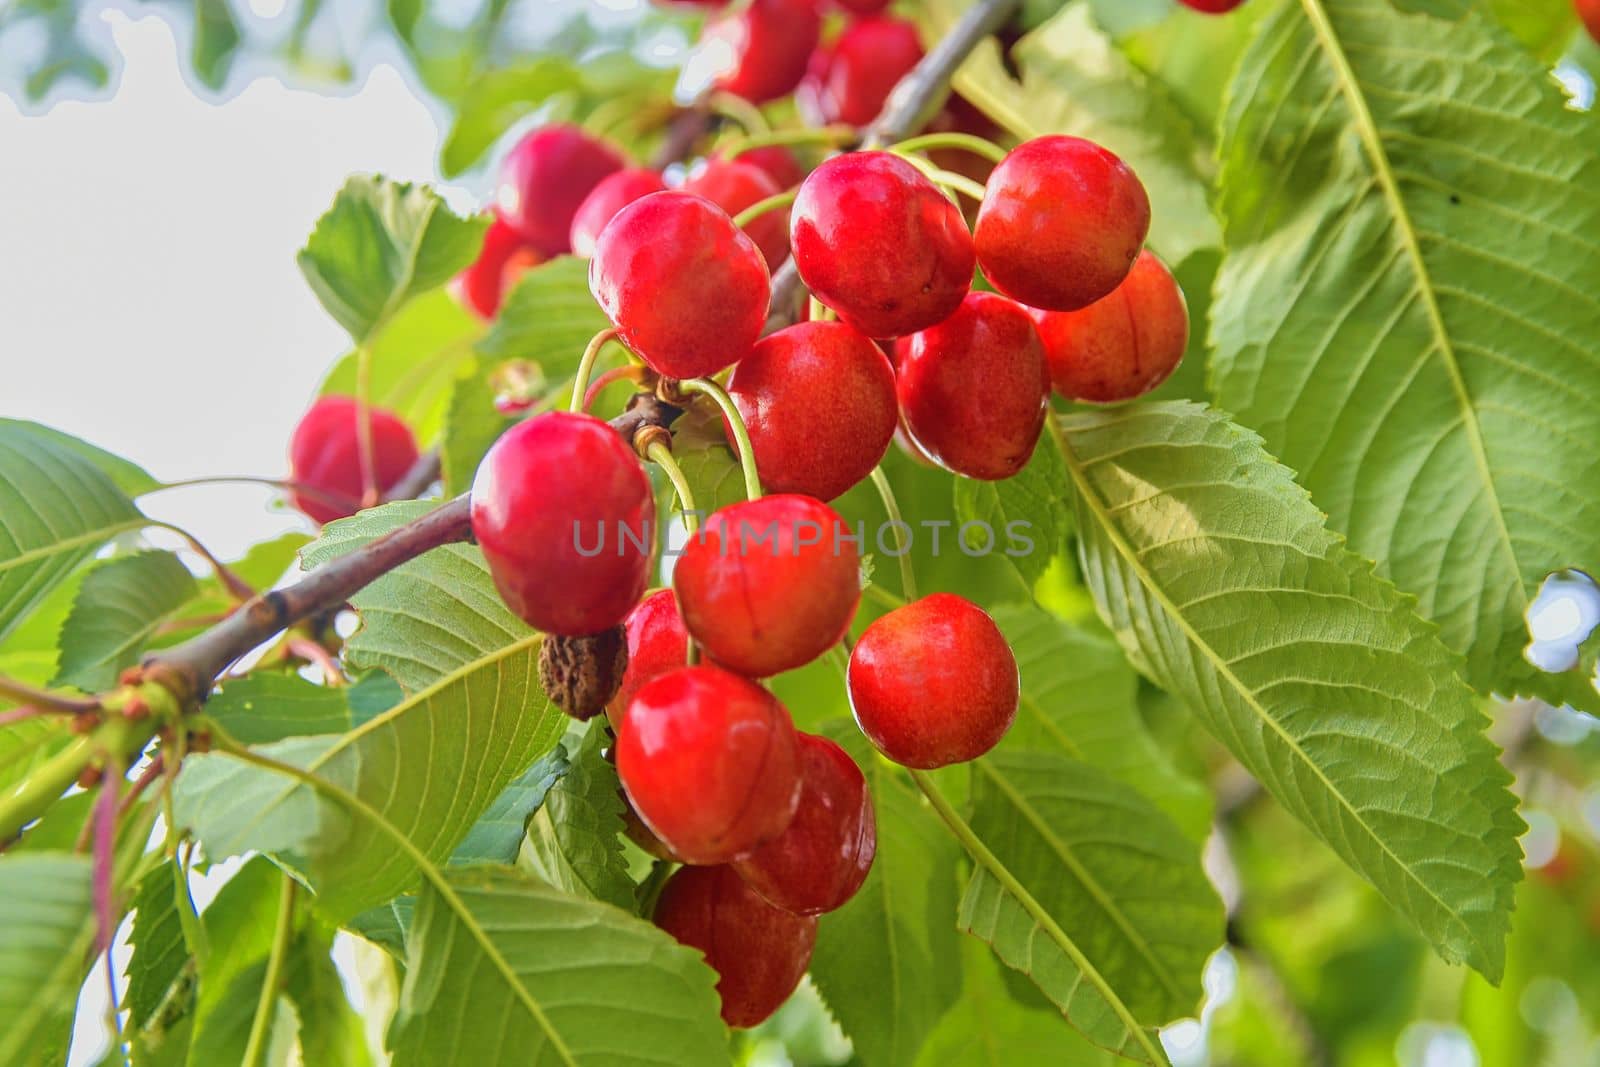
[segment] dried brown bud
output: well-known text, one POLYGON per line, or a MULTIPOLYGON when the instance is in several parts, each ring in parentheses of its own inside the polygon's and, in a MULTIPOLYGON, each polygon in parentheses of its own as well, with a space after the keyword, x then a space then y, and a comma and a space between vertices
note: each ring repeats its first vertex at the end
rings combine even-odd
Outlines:
POLYGON ((620 625, 601 633, 582 637, 547 636, 542 646, 539 661, 540 683, 547 696, 568 715, 584 722, 602 711, 620 687, 627 662, 627 646, 624 628, 620 625))

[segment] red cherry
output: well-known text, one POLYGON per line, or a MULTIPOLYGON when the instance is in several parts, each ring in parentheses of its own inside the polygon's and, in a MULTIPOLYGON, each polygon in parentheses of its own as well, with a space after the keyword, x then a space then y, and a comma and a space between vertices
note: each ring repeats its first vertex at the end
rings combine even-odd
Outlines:
POLYGON ((635 810, 655 835, 686 862, 703 865, 725 863, 782 834, 794 816, 802 789, 797 738, 788 711, 763 687, 715 666, 681 667, 652 679, 636 693, 618 730, 616 756, 619 777, 635 810))
POLYGON ((660 375, 681 379, 712 375, 747 355, 764 328, 771 293, 769 272, 757 246, 721 209, 699 196, 671 190, 646 196, 621 209, 599 236, 589 270, 590 289, 626 344, 660 375))
POLYGON ((840 8, 858 15, 872 15, 880 13, 888 7, 892 0, 834 0, 835 4, 840 8))
POLYGON ((527 247, 520 234, 497 216, 491 222, 486 232, 482 248, 476 260, 462 271, 452 283, 452 291, 463 304, 482 318, 490 319, 498 312, 507 283, 508 269, 514 259, 532 255, 537 263, 537 253, 527 247))
POLYGON ((767 677, 808 663, 838 642, 848 628, 859 600, 859 545, 851 539, 858 533, 827 505, 806 495, 775 495, 726 507, 713 514, 676 562, 673 581, 686 628, 715 662, 749 677, 767 677))
POLYGON ((613 727, 618 727, 632 698, 643 685, 661 674, 685 665, 687 661, 688 635, 678 611, 676 597, 669 588, 646 596, 628 616, 624 624, 628 658, 621 685, 606 710, 613 727))
MULTIPOLYGON (((364 490, 361 456, 359 407, 355 398, 347 396, 326 396, 318 399, 297 423, 289 447, 291 479, 326 494, 348 500, 348 506, 341 507, 324 497, 290 493, 291 504, 320 525, 354 514, 358 510, 364 490)), ((419 457, 415 436, 403 420, 390 411, 369 404, 374 485, 382 492, 388 492, 407 472, 419 457)))
POLYGON ((1028 463, 1043 427, 1050 385, 1044 346, 1026 310, 1013 301, 992 293, 972 292, 954 314, 936 326, 913 335, 901 355, 897 372, 897 393, 905 425, 919 447, 946 468, 975 479, 998 480, 1013 476, 1028 463))
POLYGON ((762 483, 770 492, 802 494, 830 501, 868 476, 886 452, 898 419, 893 369, 878 346, 849 326, 836 322, 804 322, 776 332, 761 340, 736 369, 727 386, 749 430, 762 483))
POLYGON ((886 152, 860 152, 839 156, 822 164, 802 183, 793 210, 791 227, 792 249, 801 278, 814 295, 862 333, 875 338, 895 337, 929 327, 953 314, 970 287, 975 262, 972 239, 959 209, 911 164, 886 152))
POLYGON ((1179 2, 1192 9, 1207 14, 1221 14, 1229 12, 1240 6, 1245 0, 1179 0, 1179 2))
POLYGON ((575 637, 596 633, 621 623, 645 591, 651 559, 655 508, 650 482, 633 452, 609 425, 588 415, 552 411, 517 424, 498 439, 480 463, 471 491, 471 526, 499 592, 511 610, 537 630, 575 637))
POLYGON ((932 769, 977 758, 994 747, 1013 723, 1019 700, 1019 677, 1015 657, 1001 632, 986 613, 971 602, 951 594, 933 594, 884 615, 865 630, 850 657, 847 682, 853 714, 864 734, 890 760, 912 768, 932 769))
MULTIPOLYGON (((714 159, 709 161, 684 182, 682 191, 703 197, 720 207, 731 217, 783 190, 766 171, 750 163, 714 159)), ((785 208, 770 211, 751 221, 744 229, 760 250, 769 270, 776 270, 789 256, 789 211, 785 208)))
POLYGON ((809 915, 835 910, 849 900, 864 883, 876 853, 876 833, 873 807, 862 772, 843 748, 825 737, 799 734, 802 787, 800 803, 794 819, 782 834, 732 865, 742 878, 770 903, 796 914, 809 915))
POLYGON ((1044 345, 1052 382, 1057 392, 1066 398, 1099 403, 1127 400, 1150 391, 1166 379, 1181 361, 1188 343, 1189 322, 1184 295, 1172 275, 1156 256, 1145 250, 1127 277, 1111 294, 1079 311, 1057 312, 1029 309, 1044 345))
POLYGON ((659 172, 646 168, 630 168, 609 175, 598 183, 579 206, 573 218, 570 233, 570 247, 574 254, 584 257, 592 256, 599 235, 606 225, 624 206, 650 193, 663 191, 666 187, 659 172))
POLYGON ((495 199, 498 214, 542 254, 550 257, 570 251, 569 237, 575 212, 591 191, 602 179, 627 165, 625 159, 607 144, 597 140, 575 126, 554 123, 535 130, 523 137, 513 148, 502 163, 495 199))
POLYGON ((808 968, 815 942, 817 919, 795 915, 768 903, 746 885, 730 867, 681 867, 664 885, 653 915, 656 924, 684 945, 701 951, 719 976, 717 987, 721 1000, 721 1016, 729 1027, 752 1028, 772 1015, 796 989, 808 968))
POLYGON ((780 191, 792 188, 803 180, 805 172, 793 152, 781 145, 767 145, 746 150, 733 157, 733 161, 753 165, 764 171, 777 185, 780 191))
POLYGON ((992 172, 974 231, 979 263, 993 288, 1023 303, 1051 310, 1077 310, 1107 295, 1125 278, 1143 245, 1150 224, 1150 205, 1145 189, 1131 169, 1110 151, 1084 139, 1051 135, 1027 141, 1012 151, 992 172))
POLYGON ((924 53, 915 25, 903 19, 886 16, 861 18, 849 24, 833 45, 820 89, 819 100, 825 122, 864 126, 874 121, 882 110, 891 92, 901 79, 917 65, 924 53))
POLYGON ((1579 17, 1584 24, 1589 34, 1596 42, 1600 44, 1600 0, 1575 0, 1575 6, 1579 17))
POLYGON ((814 0, 755 0, 747 7, 709 22, 703 32, 702 45, 718 64, 717 87, 758 104, 784 97, 795 89, 806 72, 808 61, 820 38, 821 19, 814 0))

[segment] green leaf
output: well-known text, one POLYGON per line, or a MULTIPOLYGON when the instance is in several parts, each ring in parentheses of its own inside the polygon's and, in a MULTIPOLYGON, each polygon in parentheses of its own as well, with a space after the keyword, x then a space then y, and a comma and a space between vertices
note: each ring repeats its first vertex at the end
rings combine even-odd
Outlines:
POLYGON ((547 381, 555 382, 573 375, 590 339, 610 324, 589 291, 587 261, 564 255, 524 272, 505 298, 501 310, 477 350, 488 360, 524 359, 540 365, 547 381))
MULTIPOLYGON (((1006 751, 1054 752, 1091 765, 1146 796, 1193 840, 1203 840, 1210 830, 1212 799, 1206 786, 1180 773, 1156 744, 1138 711, 1138 678, 1114 639, 1099 629, 1066 623, 1031 605, 1007 605, 989 611, 1016 655, 1022 688, 1018 718, 1003 742, 1006 751)), ((1042 447, 1060 455, 1047 441, 1042 447)))
POLYGON ((298 936, 292 945, 285 966, 284 993, 293 1004, 298 1021, 301 1062, 310 1065, 336 1065, 340 1067, 365 1067, 373 1061, 367 1045, 362 1018, 352 1008, 346 996, 341 978, 331 958, 332 935, 313 923, 298 936))
POLYGON ((200 588, 193 575, 174 553, 152 550, 116 557, 95 566, 86 577, 60 635, 60 660, 53 686, 74 686, 89 693, 112 688, 122 668, 136 664, 160 625, 197 595, 200 588))
POLYGON ((524 856, 533 873, 550 885, 568 893, 609 903, 631 911, 636 892, 622 851, 623 807, 617 771, 601 754, 607 731, 591 726, 571 759, 570 769, 550 790, 544 804, 535 812, 528 828, 528 841, 524 856))
MULTIPOLYGON (((696 510, 704 517, 724 507, 745 500, 746 494, 741 465, 728 444, 721 414, 706 407, 687 410, 674 424, 673 455, 684 475, 694 500, 696 510)), ((669 499, 672 514, 681 514, 681 505, 668 482, 665 487, 665 499, 669 499)))
POLYGON ((993 532, 994 543, 1015 568, 1029 591, 1057 559, 1067 555, 1072 526, 1070 508, 1058 491, 1064 475, 1058 450, 1039 446, 1027 465, 1011 478, 995 482, 958 477, 953 479, 955 512, 960 523, 985 523, 993 532))
POLYGON ((482 366, 474 359, 461 365, 451 389, 448 408, 445 414, 441 450, 441 468, 446 498, 452 497, 469 490, 480 462, 491 445, 515 421, 501 414, 495 407, 495 395, 482 366))
POLYGON ((1552 64, 1559 59, 1572 40, 1579 27, 1574 4, 1568 0, 1488 0, 1489 11, 1542 63, 1552 64))
POLYGON ((1446 645, 1465 655, 1464 676, 1478 690, 1543 696, 1600 711, 1600 694, 1577 678, 1541 674, 1523 659, 1525 610, 1544 576, 1569 565, 1600 574, 1600 466, 1593 459, 1600 428, 1600 366, 1589 340, 1600 335, 1600 241, 1600 161, 1593 118, 1570 110, 1543 68, 1476 6, 1452 19, 1398 11, 1390 0, 1301 0, 1269 16, 1245 57, 1224 123, 1220 200, 1228 247, 1213 312, 1213 391, 1219 405, 1259 432, 1360 555, 1370 557, 1439 624, 1446 645))
POLYGON ((454 867, 483 862, 510 864, 516 860, 530 817, 547 801, 552 789, 573 769, 562 746, 558 744, 553 750, 545 754, 509 785, 481 816, 452 854, 448 863, 454 867))
MULTIPOLYGON (((367 346, 369 361, 369 397, 375 405, 394 411, 406 421, 421 442, 430 442, 440 436, 452 386, 458 372, 472 360, 472 346, 483 333, 482 323, 443 289, 421 294, 403 306, 367 346)), ((358 394, 359 351, 349 352, 337 362, 319 388, 319 395, 354 395, 358 394)))
POLYGON ((429 883, 420 896, 399 1010, 389 1036, 395 1067, 448 1067, 499 1062, 510 1048, 523 1064, 712 1065, 730 1062, 711 971, 698 956, 655 927, 609 905, 569 896, 515 871, 486 867, 446 872, 446 890, 429 883))
POLYGON ((369 341, 415 296, 442 285, 477 256, 489 220, 485 217, 463 219, 452 214, 438 195, 429 188, 373 176, 356 176, 347 181, 327 213, 320 219, 297 260, 310 285, 330 315, 344 327, 359 346, 369 341))
POLYGON ((10 419, 0 419, 0 434, 17 435, 14 439, 19 442, 25 437, 33 437, 43 444, 57 447, 76 454, 106 474, 121 492, 132 498, 160 486, 160 482, 138 465, 68 434, 37 423, 10 419))
POLYGON ((1446 960, 1467 962, 1492 978, 1501 971, 1514 882, 1520 878, 1519 818, 1476 697, 1454 674, 1458 663, 1399 593, 1322 526, 1322 515, 1254 435, 1200 405, 1167 402, 1063 418, 1060 437, 1075 496, 1083 570, 1102 616, 1140 669, 1183 701, 1264 787, 1411 920, 1446 960))
POLYGON ((142 527, 147 521, 108 475, 78 447, 69 446, 30 423, 0 420, 0 640, 71 571, 115 535, 142 527))
POLYGON ((578 91, 585 81, 578 63, 564 56, 550 55, 537 57, 516 66, 484 72, 469 85, 460 102, 453 125, 441 150, 440 167, 444 177, 454 178, 474 165, 506 130, 557 94, 578 91))
POLYGON ((130 939, 132 955, 128 964, 125 1004, 130 1011, 130 1022, 135 1029, 143 1029, 155 1015, 189 959, 178 908, 188 904, 178 900, 175 862, 169 860, 152 869, 139 884, 134 901, 134 915, 130 939))
POLYGON ((247 745, 261 744, 293 737, 342 733, 353 726, 351 710, 343 691, 312 683, 296 675, 258 671, 246 677, 224 680, 220 689, 207 698, 206 713, 237 741, 247 745))
POLYGON ((0 1063, 21 1067, 62 1063, 65 1057, 82 971, 94 937, 94 923, 85 921, 92 908, 92 860, 86 855, 39 852, 0 857, 0 939, 0 1016, 6 1023, 0 1030, 0 1063))
POLYGON ((812 980, 865 1063, 893 1067, 913 1063, 926 1036, 957 995, 960 984, 959 938, 953 922, 957 903, 959 849, 937 820, 930 814, 902 772, 877 756, 851 722, 834 723, 824 732, 845 747, 867 777, 877 824, 877 855, 863 888, 845 906, 821 920, 811 967, 812 980))
MULTIPOLYGON (((380 668, 392 676, 407 693, 415 693, 510 646, 525 646, 535 636, 525 623, 506 608, 489 575, 481 551, 470 545, 457 544, 440 547, 382 576, 350 599, 363 625, 345 644, 345 660, 356 669, 380 668)), ((439 506, 437 502, 401 501, 370 510, 325 526, 322 537, 302 553, 304 565, 311 569, 350 552, 439 506)), ((558 712, 550 724, 565 719, 558 712)))
POLYGON ((1223 909, 1201 866, 1198 842, 1188 838, 1140 794, 1087 765, 1059 755, 1034 752, 997 752, 975 763, 973 830, 1075 945, 1087 964, 1057 947, 1007 888, 983 866, 975 870, 961 905, 961 926, 992 945, 1005 963, 1027 974, 1091 1042, 1113 1051, 1138 1054, 1122 1020, 1107 1019, 1097 996, 1081 999, 1090 967, 1139 1023, 1150 1028, 1197 1013, 1204 962, 1222 942, 1223 909))
POLYGON ((253 858, 225 883, 200 917, 209 948, 204 967, 200 969, 193 1013, 193 1030, 187 1062, 196 1067, 229 1060, 205 1058, 208 1052, 237 1043, 232 1059, 238 1061, 264 975, 264 966, 274 938, 284 875, 279 868, 260 855, 253 858), (247 973, 253 967, 258 969, 253 977, 247 973), (240 1036, 241 1014, 244 1034, 240 1036))
POLYGON ((193 0, 193 38, 191 59, 194 70, 201 83, 212 90, 219 90, 224 86, 241 41, 239 29, 227 0, 193 0))
MULTIPOLYGON (((1211 163, 1190 121, 1162 87, 1139 70, 1094 26, 1086 4, 1072 4, 1009 50, 1020 71, 1020 82, 1007 71, 996 47, 987 44, 961 67, 954 81, 955 89, 1021 140, 1056 133, 1089 138, 1118 154, 1139 174, 1152 201, 1151 245, 1164 259, 1176 264, 1198 249, 1218 246, 1222 240, 1206 199, 1211 163)), ((939 0, 929 17, 940 30, 947 30, 961 8, 949 0, 939 0)))

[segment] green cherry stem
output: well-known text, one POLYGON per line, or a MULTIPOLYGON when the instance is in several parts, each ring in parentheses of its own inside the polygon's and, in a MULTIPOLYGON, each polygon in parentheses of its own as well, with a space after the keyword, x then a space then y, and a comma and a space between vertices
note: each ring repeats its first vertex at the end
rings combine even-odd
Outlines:
POLYGON ((901 576, 903 596, 908 601, 917 599, 916 584, 906 531, 909 527, 904 521, 893 488, 881 466, 873 468, 870 478, 884 505, 889 518, 895 529, 896 545, 899 550, 897 558, 901 576))
POLYGON ((833 320, 833 312, 814 295, 810 295, 808 299, 808 321, 815 322, 824 322, 833 320))
POLYGON ((293 878, 284 874, 274 938, 267 963, 267 968, 244 1055, 241 1061, 242 1067, 260 1067, 264 1060, 285 963, 293 933, 293 920, 298 885, 293 878))
POLYGON ((247 601, 255 596, 255 590, 236 575, 225 565, 194 535, 180 526, 162 521, 151 521, 151 527, 168 531, 183 539, 191 549, 203 558, 218 580, 231 595, 241 601, 247 601))
POLYGON ((929 175, 935 182, 948 190, 956 191, 980 202, 984 199, 986 191, 985 186, 965 176, 947 170, 937 169, 929 175))
POLYGON ((747 500, 759 500, 763 495, 756 464, 753 446, 743 419, 731 397, 720 385, 709 379, 686 379, 679 384, 684 393, 707 395, 718 405, 731 428, 736 442, 745 482, 747 500))
POLYGON ((969 134, 954 132, 926 134, 901 141, 891 146, 890 150, 899 153, 921 152, 941 148, 965 150, 995 163, 1001 162, 1007 155, 1006 150, 989 140, 969 134))
POLYGON ((770 125, 759 108, 740 97, 734 94, 718 91, 711 94, 705 103, 712 112, 730 119, 738 124, 748 135, 764 136, 771 132, 770 125))
POLYGON ((798 194, 798 187, 768 197, 743 210, 733 217, 734 224, 742 228, 768 212, 789 206, 794 202, 798 194))
POLYGON ((800 145, 819 145, 838 147, 854 143, 860 136, 855 128, 844 125, 832 125, 823 127, 780 130, 761 135, 744 136, 728 141, 719 151, 725 158, 734 159, 745 152, 764 147, 800 145))
POLYGON ((870 582, 863 590, 863 596, 874 600, 888 610, 894 610, 905 606, 907 601, 886 589, 880 584, 876 582, 870 582))
POLYGON ((95 710, 101 705, 95 700, 55 693, 0 675, 0 696, 21 704, 29 705, 52 712, 75 713, 95 710))
POLYGON ((677 463, 669 447, 663 441, 656 441, 647 447, 647 457, 659 466, 673 486, 678 498, 685 528, 691 537, 698 531, 698 518, 692 491, 681 468, 677 463))
POLYGON ((589 381, 601 351, 608 342, 617 338, 617 331, 613 328, 608 327, 595 335, 588 344, 582 356, 575 375, 571 397, 570 410, 574 413, 582 413, 585 408, 585 400, 589 381))

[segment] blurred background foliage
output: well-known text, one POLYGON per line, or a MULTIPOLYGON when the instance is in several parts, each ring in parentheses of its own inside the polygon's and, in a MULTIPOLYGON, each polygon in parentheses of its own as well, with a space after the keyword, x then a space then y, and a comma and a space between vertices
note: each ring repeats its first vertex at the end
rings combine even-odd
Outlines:
MULTIPOLYGON (((1196 732, 1182 712, 1113 654, 1116 669, 1180 778, 1211 779, 1218 827, 1207 858, 1230 909, 1229 942, 1208 967, 1205 1016, 1168 1029, 1167 1044, 1177 1065, 1350 1067, 1594 1067, 1600 1056, 1600 724, 1589 715, 1526 701, 1492 709, 1531 831, 1523 842, 1531 875, 1520 888, 1505 980, 1497 990, 1469 971, 1441 963, 1383 901, 1196 732)), ((121 0, 124 11, 158 10, 185 34, 193 88, 203 96, 224 96, 252 77, 270 76, 333 94, 382 63, 408 71, 446 130, 437 168, 444 179, 487 172, 510 133, 549 119, 587 120, 643 158, 655 149, 675 108, 694 99, 694 17, 629 0, 121 0)), ((1170 0, 1029 0, 1006 55, 993 45, 979 55, 959 88, 1004 125, 1103 133, 1136 145, 1154 200, 1169 203, 1151 240, 1176 267, 1200 324, 1220 258, 1220 234, 1204 203, 1219 118, 1235 61, 1274 0, 1253 0, 1232 18, 1206 19, 1177 11, 1170 0)), ((96 17, 107 5, 77 0, 0 0, 0 91, 43 113, 57 100, 115 93, 119 61, 96 17)), ((1394 0, 1402 8, 1485 5, 1566 85, 1576 107, 1592 106, 1600 50, 1578 28, 1569 0, 1394 0)), ((1042 1056, 1059 1054, 1064 1034, 1036 994, 979 952, 969 962, 961 1011, 984 1011, 982 1025, 1006 1029, 1013 1049, 1036 1029, 1042 1056)), ((852 1053, 809 990, 743 1042, 750 1063, 838 1064, 852 1053)), ((915 563, 924 584, 997 602, 1027 589, 1003 559, 931 554, 919 546, 915 563)), ((812 727, 849 712, 832 665, 824 662, 783 679, 781 695, 812 727)), ((919 467, 896 450, 888 461, 906 513, 927 516, 950 512, 950 478, 919 467)), ((1074 574, 1037 576, 1036 594, 1058 614, 1095 629, 1094 611, 1074 574)), ((1205 329, 1195 329, 1192 356, 1159 397, 1205 397, 1205 329)), ((958 1019, 932 1036, 922 1058, 927 1064, 976 1062, 977 1054, 958 1045, 971 1023, 958 1019)), ((934 35, 964 6, 957 0, 916 0, 899 6, 934 35)), ((848 519, 881 517, 871 489, 863 485, 838 504, 848 519)), ((441 301, 418 330, 469 331, 464 315, 441 301)), ((449 380, 413 397, 414 417, 438 420, 449 380)), ((986 504, 957 496, 955 511, 986 504)), ((447 368, 467 380, 477 368, 447 368)), ((406 410, 406 397, 382 400, 406 410)))

